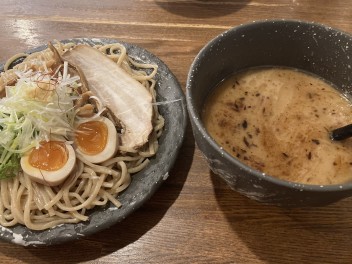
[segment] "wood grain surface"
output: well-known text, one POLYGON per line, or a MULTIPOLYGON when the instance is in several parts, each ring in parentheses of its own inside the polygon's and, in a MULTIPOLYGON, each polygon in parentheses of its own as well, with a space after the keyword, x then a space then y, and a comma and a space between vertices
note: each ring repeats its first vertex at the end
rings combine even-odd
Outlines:
MULTIPOLYGON (((188 127, 185 140, 178 159, 168 179, 148 202, 124 221, 104 231, 74 242, 55 246, 34 248, 0 242, 0 263, 352 263, 352 197, 326 207, 287 209, 256 203, 229 189, 225 183, 210 172, 194 141, 190 127, 188 127)), ((294 19, 319 22, 352 33, 352 2, 347 0, 290 0, 224 1, 140 0, 125 1, 119 0, 84 1, 68 0, 53 1, 37 0, 2 0, 0 8, 0 61, 4 61, 14 53, 27 50, 46 43, 50 40, 78 37, 103 37, 114 38, 142 46, 162 59, 177 77, 184 89, 189 68, 195 56, 208 41, 229 28, 249 21, 277 18, 294 19)))

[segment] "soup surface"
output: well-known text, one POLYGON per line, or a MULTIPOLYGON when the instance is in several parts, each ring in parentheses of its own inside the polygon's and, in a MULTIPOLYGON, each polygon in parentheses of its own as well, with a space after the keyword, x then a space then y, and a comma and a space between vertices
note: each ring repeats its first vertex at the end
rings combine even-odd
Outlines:
POLYGON ((329 84, 322 80, 300 71, 286 68, 256 68, 236 74, 222 82, 207 99, 203 114, 203 120, 207 130, 217 143, 223 147, 226 151, 246 164, 267 174, 286 180, 300 183, 325 185, 330 184, 337 184, 352 181, 352 140, 350 139, 338 142, 330 140, 329 135, 330 130, 352 123, 352 107, 350 102, 329 84))

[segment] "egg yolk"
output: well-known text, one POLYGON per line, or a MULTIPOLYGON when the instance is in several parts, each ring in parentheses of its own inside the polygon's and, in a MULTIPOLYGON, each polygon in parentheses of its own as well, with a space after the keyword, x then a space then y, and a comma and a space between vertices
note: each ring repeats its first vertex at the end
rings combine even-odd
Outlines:
POLYGON ((39 148, 33 149, 29 156, 29 164, 33 167, 43 170, 48 171, 55 171, 61 169, 66 163, 68 159, 67 149, 66 148, 64 142, 56 141, 49 141, 47 142, 41 142, 39 148))
POLYGON ((106 124, 102 122, 98 121, 87 121, 89 122, 82 123, 78 125, 77 130, 76 137, 76 141, 80 148, 83 152, 89 155, 94 155, 99 153, 103 151, 107 143, 108 133, 108 128, 106 124))

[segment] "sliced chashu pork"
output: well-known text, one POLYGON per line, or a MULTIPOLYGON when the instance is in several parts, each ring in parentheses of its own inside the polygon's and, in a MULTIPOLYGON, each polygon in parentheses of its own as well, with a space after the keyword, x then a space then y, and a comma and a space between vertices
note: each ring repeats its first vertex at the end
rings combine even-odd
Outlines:
POLYGON ((149 91, 143 85, 133 78, 114 62, 98 50, 86 45, 78 45, 63 54, 61 57, 71 65, 79 69, 86 79, 89 89, 105 104, 120 121, 123 128, 123 132, 121 138, 121 150, 133 151, 147 142, 152 129, 152 97, 149 91))

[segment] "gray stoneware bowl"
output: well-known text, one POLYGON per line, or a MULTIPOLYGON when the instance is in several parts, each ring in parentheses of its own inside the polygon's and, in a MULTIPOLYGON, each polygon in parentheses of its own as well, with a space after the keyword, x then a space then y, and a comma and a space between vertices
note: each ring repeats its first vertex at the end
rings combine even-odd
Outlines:
MULTIPOLYGON (((118 210, 114 205, 110 203, 103 207, 97 207, 88 211, 89 221, 72 224, 65 224, 41 231, 33 231, 21 225, 7 228, 0 226, 0 240, 14 243, 25 246, 30 246, 53 245, 78 239, 93 234, 109 227, 123 220, 135 211, 147 201, 169 176, 169 173, 174 164, 183 141, 187 122, 187 115, 186 106, 184 95, 180 85, 176 78, 167 66, 161 60, 151 53, 139 46, 113 39, 100 39, 77 38, 65 40, 61 42, 73 42, 81 44, 88 44, 92 46, 99 44, 108 44, 118 42, 122 44, 126 47, 128 54, 136 60, 145 63, 154 63, 158 65, 158 71, 155 77, 156 83, 157 101, 160 102, 159 109, 165 120, 165 125, 164 130, 159 140, 159 150, 147 167, 138 173, 132 176, 132 181, 129 187, 117 197, 122 205, 118 210)), ((41 46, 26 53, 31 53, 45 49, 48 46, 41 46)), ((3 65, 0 65, 0 73, 3 69, 3 65)))
POLYGON ((325 205, 352 195, 352 183, 340 185, 304 185, 278 179, 262 173, 245 165, 224 151, 210 136, 205 129, 201 119, 201 112, 206 98, 211 90, 222 80, 233 73, 247 68, 259 66, 284 66, 296 68, 315 74, 334 84, 341 91, 348 94, 352 93, 352 39, 350 35, 323 25, 301 21, 283 20, 265 20, 238 26, 229 30, 218 36, 207 44, 199 53, 191 66, 187 80, 186 97, 191 123, 196 142, 207 161, 211 170, 224 179, 231 188, 248 197, 261 202, 285 206, 310 206, 325 205))

